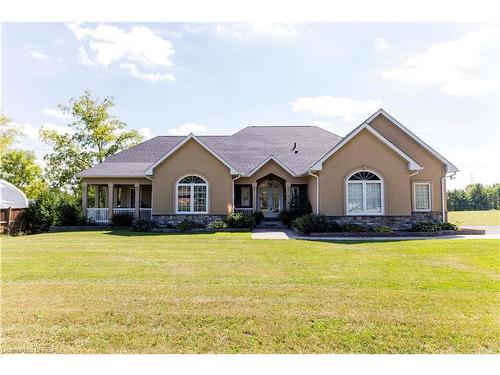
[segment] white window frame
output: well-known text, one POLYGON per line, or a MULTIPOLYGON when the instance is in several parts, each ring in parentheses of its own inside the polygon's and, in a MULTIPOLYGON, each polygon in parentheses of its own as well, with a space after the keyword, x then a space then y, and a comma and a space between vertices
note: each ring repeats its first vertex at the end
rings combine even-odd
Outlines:
POLYGON ((415 212, 431 212, 432 210, 432 183, 430 182, 413 182, 413 207, 415 212), (427 209, 417 209, 416 198, 416 186, 418 185, 428 185, 429 187, 428 193, 429 195, 429 208, 427 209))
POLYGON ((209 185, 205 177, 195 174, 187 174, 178 179, 175 190, 175 210, 176 214, 195 215, 208 214, 209 200, 209 185), (206 186, 206 211, 194 211, 194 186, 206 186), (190 211, 178 211, 178 192, 179 186, 190 186, 190 211), (190 176, 195 176, 201 178, 206 182, 204 184, 198 183, 180 183, 181 180, 190 176))
POLYGON ((371 170, 365 169, 360 169, 362 170, 357 170, 350 174, 348 176, 345 181, 345 212, 347 216, 381 216, 385 215, 385 205, 384 180, 381 175, 371 170), (381 187, 381 211, 374 212, 372 211, 366 211, 366 183, 379 183, 381 187), (356 184, 362 184, 363 194, 363 211, 359 212, 349 212, 349 183, 356 184), (380 180, 361 180, 349 181, 350 178, 355 174, 361 172, 368 172, 373 174, 377 176, 380 180))

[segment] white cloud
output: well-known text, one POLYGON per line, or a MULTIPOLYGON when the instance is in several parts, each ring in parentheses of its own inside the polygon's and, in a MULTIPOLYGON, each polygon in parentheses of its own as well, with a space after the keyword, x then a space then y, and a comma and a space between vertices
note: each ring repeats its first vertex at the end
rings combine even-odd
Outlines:
POLYGON ((375 47, 378 51, 382 51, 388 49, 389 47, 389 45, 388 41, 384 38, 377 38, 375 41, 375 47))
POLYGON ((130 75, 136 78, 139 78, 150 82, 165 81, 175 81, 175 77, 171 74, 166 73, 162 73, 144 72, 140 71, 136 64, 132 63, 122 63, 120 66, 123 68, 127 69, 130 75))
POLYGON ((181 125, 176 128, 173 128, 168 130, 168 134, 175 135, 187 135, 191 133, 206 133, 207 130, 205 126, 193 123, 186 123, 182 125, 181 125))
POLYGON ((49 56, 39 51, 33 50, 29 52, 29 54, 30 56, 36 59, 45 59, 49 56))
POLYGON ((244 38, 245 36, 266 35, 280 37, 293 37, 298 35, 298 31, 295 26, 288 24, 268 22, 254 22, 256 23, 244 24, 239 23, 235 24, 230 23, 226 24, 218 24, 214 30, 218 34, 230 36, 240 39, 244 38))
POLYGON ((147 128, 141 128, 138 130, 139 134, 143 136, 146 140, 149 139, 153 138, 155 136, 152 131, 151 128, 147 128))
POLYGON ((171 59, 174 51, 172 43, 156 34, 148 27, 136 26, 127 31, 118 27, 101 24, 94 28, 84 27, 77 23, 72 23, 67 25, 77 39, 83 44, 78 47, 78 57, 81 64, 108 67, 115 63, 120 63, 121 67, 126 69, 133 77, 144 79, 152 82, 161 81, 172 81, 174 77, 158 70, 174 65, 171 59))
POLYGON ((460 96, 475 96, 487 91, 500 88, 500 80, 498 68, 500 61, 500 26, 489 26, 467 34, 453 41, 432 44, 427 50, 407 59, 398 67, 382 73, 384 78, 411 85, 423 87, 430 86, 439 86, 445 94, 460 96))
POLYGON ((60 119, 67 119, 71 117, 72 116, 68 115, 57 109, 46 108, 41 112, 46 115, 60 119))
POLYGON ((39 140, 39 132, 41 128, 52 130, 62 134, 66 133, 69 134, 73 133, 73 129, 72 129, 67 126, 62 126, 58 125, 48 122, 41 125, 43 126, 38 126, 28 123, 14 123, 15 127, 20 130, 27 139, 32 140, 39 140))
POLYGON ((296 99, 292 104, 292 112, 309 112, 316 116, 327 117, 337 117, 344 121, 362 120, 363 118, 368 116, 381 107, 381 102, 369 99, 364 101, 356 100, 345 97, 319 96, 321 97, 301 97, 296 99))
POLYGON ((64 134, 70 134, 74 133, 74 130, 71 128, 67 126, 63 126, 46 122, 48 123, 44 123, 39 129, 43 128, 43 129, 56 131, 57 133, 64 134))

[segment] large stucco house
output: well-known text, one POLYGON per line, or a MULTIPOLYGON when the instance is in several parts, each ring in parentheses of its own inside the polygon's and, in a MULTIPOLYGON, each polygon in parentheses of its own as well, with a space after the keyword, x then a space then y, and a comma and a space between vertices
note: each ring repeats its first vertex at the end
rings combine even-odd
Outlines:
POLYGON ((316 126, 269 126, 247 127, 234 134, 225 136, 159 136, 109 157, 103 162, 81 173, 83 188, 83 208, 86 215, 101 223, 109 221, 112 215, 118 212, 130 212, 137 218, 151 219, 158 226, 177 223, 185 218, 205 223, 233 212, 262 212, 266 218, 275 218, 290 205, 293 197, 309 201, 314 212, 326 215, 331 220, 390 226, 397 229, 406 228, 419 221, 446 221, 446 178, 458 172, 456 167, 381 108, 343 138, 316 126), (95 193, 92 200, 87 199, 90 188, 95 193))

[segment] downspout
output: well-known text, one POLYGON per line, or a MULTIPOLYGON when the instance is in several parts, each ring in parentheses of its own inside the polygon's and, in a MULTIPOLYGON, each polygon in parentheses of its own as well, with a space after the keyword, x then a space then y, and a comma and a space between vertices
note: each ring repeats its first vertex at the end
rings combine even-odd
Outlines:
POLYGON ((308 171, 308 172, 310 176, 314 176, 316 179, 316 194, 317 192, 316 201, 316 213, 318 214, 320 213, 319 206, 319 176, 314 174, 310 171, 308 171))
POLYGON ((445 196, 446 193, 445 188, 445 181, 447 177, 451 177, 449 178, 451 179, 455 176, 457 172, 453 172, 451 175, 447 176, 446 175, 441 178, 441 185, 442 211, 442 222, 444 223, 446 219, 445 196))
POLYGON ((232 211, 234 214, 235 210, 235 181, 241 177, 241 174, 239 174, 234 178, 232 180, 232 211))

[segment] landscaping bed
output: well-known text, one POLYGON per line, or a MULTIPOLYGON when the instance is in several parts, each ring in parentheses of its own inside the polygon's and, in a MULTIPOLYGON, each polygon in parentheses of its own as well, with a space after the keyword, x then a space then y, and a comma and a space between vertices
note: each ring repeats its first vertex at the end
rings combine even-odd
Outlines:
MULTIPOLYGON (((424 232, 402 231, 395 231, 382 233, 370 231, 364 232, 312 232, 309 234, 300 234, 302 235, 314 237, 361 237, 359 238, 368 237, 402 237, 400 238, 409 237, 434 237, 456 235, 484 235, 486 230, 465 229, 461 229, 457 231, 450 230, 435 232, 424 232)), ((300 233, 296 228, 292 228, 296 233, 300 233)))

